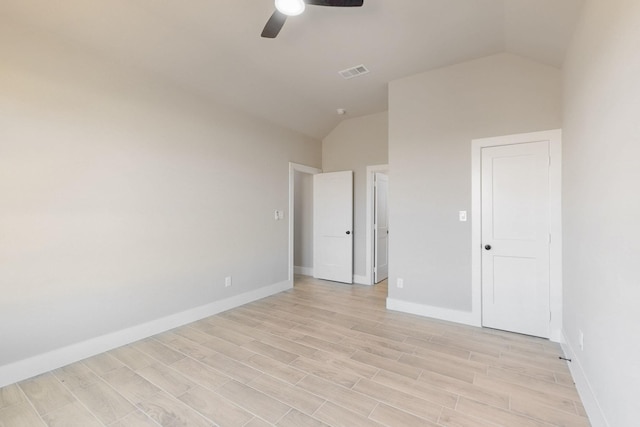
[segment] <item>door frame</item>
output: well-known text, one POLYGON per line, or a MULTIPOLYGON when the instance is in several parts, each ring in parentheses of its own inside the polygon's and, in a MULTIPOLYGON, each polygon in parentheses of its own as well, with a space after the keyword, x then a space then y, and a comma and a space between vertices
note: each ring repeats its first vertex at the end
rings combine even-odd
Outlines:
POLYGON ((482 325, 482 271, 481 258, 482 254, 481 225, 481 148, 508 145, 539 141, 549 141, 549 154, 550 158, 549 175, 550 221, 550 233, 551 237, 550 248, 550 341, 560 342, 562 337, 562 237, 561 214, 561 137, 563 132, 559 129, 553 130, 472 140, 471 166, 472 174, 472 196, 471 219, 472 237, 471 241, 472 257, 471 261, 472 277, 472 312, 477 324, 482 325))
POLYGON ((288 208, 289 215, 288 216, 288 280, 293 287, 294 279, 294 232, 295 210, 295 172, 299 172, 314 175, 322 172, 322 170, 317 168, 292 162, 289 162, 289 185, 288 208))
MULTIPOLYGON (((366 185, 366 222, 365 245, 365 284, 369 285, 373 285, 374 277, 373 271, 374 261, 374 243, 373 239, 374 231, 374 175, 378 172, 389 174, 389 167, 387 163, 383 165, 374 165, 366 167, 366 174, 367 178, 366 185)), ((388 209, 387 214, 390 221, 388 209)))

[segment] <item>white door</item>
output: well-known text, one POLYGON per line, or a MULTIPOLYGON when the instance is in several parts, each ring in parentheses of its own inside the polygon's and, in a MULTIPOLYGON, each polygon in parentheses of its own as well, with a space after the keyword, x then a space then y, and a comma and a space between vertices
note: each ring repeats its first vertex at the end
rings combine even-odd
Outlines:
POLYGON ((352 171, 326 173, 314 175, 314 277, 322 279, 347 283, 352 283, 353 279, 353 175, 352 171))
POLYGON ((388 278, 388 217, 387 212, 388 196, 388 179, 387 175, 380 173, 375 173, 374 180, 374 251, 374 283, 378 283, 388 278))
POLYGON ((483 326, 541 337, 549 337, 550 312, 549 245, 549 141, 543 141, 482 148, 482 190, 481 194, 482 252, 482 320, 483 326))

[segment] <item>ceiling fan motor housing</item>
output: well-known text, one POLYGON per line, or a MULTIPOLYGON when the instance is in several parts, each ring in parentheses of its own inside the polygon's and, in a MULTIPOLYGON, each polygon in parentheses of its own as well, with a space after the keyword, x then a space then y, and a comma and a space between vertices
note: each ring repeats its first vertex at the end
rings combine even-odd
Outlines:
POLYGON ((267 22, 261 34, 262 38, 274 38, 277 36, 284 25, 288 16, 295 16, 304 12, 306 4, 318 6, 339 7, 359 7, 363 6, 364 0, 281 0, 275 0, 276 9, 267 22))

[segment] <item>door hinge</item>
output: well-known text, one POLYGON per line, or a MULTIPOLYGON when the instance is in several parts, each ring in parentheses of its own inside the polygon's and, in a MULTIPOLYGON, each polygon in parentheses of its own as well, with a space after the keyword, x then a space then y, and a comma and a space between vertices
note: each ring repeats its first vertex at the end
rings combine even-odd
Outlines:
POLYGON ((549 156, 548 161, 548 165, 551 166, 551 156, 549 156))
POLYGON ((549 312, 549 319, 551 323, 552 317, 552 312, 549 312))
POLYGON ((548 243, 551 244, 551 235, 549 232, 548 237, 548 243))

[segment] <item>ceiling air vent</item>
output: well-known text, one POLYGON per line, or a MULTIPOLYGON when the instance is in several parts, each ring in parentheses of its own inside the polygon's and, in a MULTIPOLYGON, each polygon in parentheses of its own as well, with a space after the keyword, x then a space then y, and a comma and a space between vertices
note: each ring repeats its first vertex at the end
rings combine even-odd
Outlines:
POLYGON ((366 74, 370 72, 364 65, 359 65, 354 67, 340 71, 339 72, 340 75, 345 79, 349 79, 360 76, 366 74))

